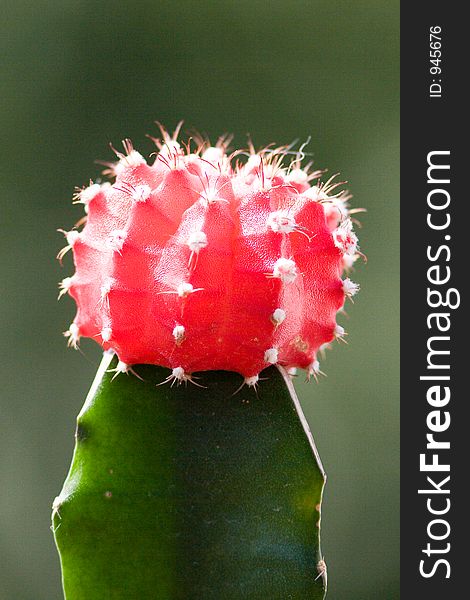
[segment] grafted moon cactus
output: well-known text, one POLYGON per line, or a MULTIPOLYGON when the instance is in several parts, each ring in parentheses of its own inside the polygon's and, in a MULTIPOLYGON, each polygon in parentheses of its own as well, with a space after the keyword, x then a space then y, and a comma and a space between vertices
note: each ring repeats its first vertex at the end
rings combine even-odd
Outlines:
POLYGON ((79 309, 67 335, 74 346, 82 335, 92 338, 118 354, 123 372, 133 364, 155 364, 171 368, 175 381, 190 380, 192 372, 221 369, 238 372, 253 386, 261 370, 271 364, 308 369, 309 374, 315 374, 318 348, 332 341, 337 333, 336 314, 344 305, 345 296, 354 294, 358 287, 341 277, 345 265, 357 255, 357 238, 353 232, 343 196, 328 196, 334 185, 309 185, 319 174, 300 169, 300 155, 287 169, 281 165, 287 151, 284 147, 250 154, 245 164, 234 164, 233 156, 227 156, 224 139, 216 147, 202 145, 194 152, 183 150, 176 140, 167 136, 153 165, 148 165, 144 158, 126 141, 126 153, 110 169, 116 177, 115 184, 93 184, 77 193, 87 212, 86 226, 80 232, 74 229, 65 234, 73 251, 77 273, 62 282, 62 286, 76 301, 79 309))
POLYGON ((127 139, 117 161, 107 166, 114 183, 92 183, 76 192, 76 201, 85 207, 84 228, 64 232, 68 244, 59 254, 60 259, 72 248, 76 271, 60 283, 60 296, 67 293, 75 299, 78 311, 66 334, 69 345, 76 347, 83 336, 96 340, 105 350, 104 366, 78 419, 77 444, 69 477, 54 504, 54 527, 63 567, 66 598, 120 598, 322 598, 326 587, 326 573, 319 546, 319 514, 324 475, 314 445, 288 379, 299 367, 315 378, 321 372, 317 355, 328 343, 346 334, 335 318, 347 299, 360 289, 345 274, 360 254, 348 210, 349 197, 332 178, 321 184, 322 173, 302 164, 304 153, 284 147, 228 152, 229 139, 222 137, 214 147, 205 141, 183 145, 162 129, 155 161, 150 165, 127 139), (232 469, 238 458, 213 450, 226 444, 240 457, 240 474, 232 469), (214 518, 216 532, 205 528, 204 519, 214 518), (207 555, 222 566, 219 575, 207 555), (264 368, 270 384, 259 381, 264 368), (225 504, 213 498, 220 496, 232 498, 225 504), (124 372, 137 377, 115 379, 124 372), (277 462, 266 466, 264 455, 277 462), (159 522, 155 530, 147 520, 159 522))

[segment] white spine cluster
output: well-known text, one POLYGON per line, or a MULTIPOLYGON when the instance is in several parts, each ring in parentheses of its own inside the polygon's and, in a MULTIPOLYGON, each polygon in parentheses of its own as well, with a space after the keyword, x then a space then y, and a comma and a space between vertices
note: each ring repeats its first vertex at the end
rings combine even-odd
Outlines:
POLYGON ((340 339, 344 337, 345 335, 345 330, 341 325, 337 324, 335 325, 334 336, 338 339, 340 339))
POLYGON ((345 295, 350 298, 357 294, 360 288, 359 284, 356 283, 352 281, 348 278, 345 278, 342 285, 345 295))
POLYGON ((187 245, 192 252, 199 253, 199 251, 207 246, 208 242, 206 234, 202 231, 193 231, 189 236, 187 241, 187 245))
POLYGON ((348 255, 353 256, 356 254, 357 250, 358 239, 355 233, 354 234, 352 223, 350 219, 346 219, 343 223, 341 223, 333 233, 333 238, 336 246, 343 252, 348 255))
POLYGON ((253 375, 255 376, 245 377, 244 382, 248 387, 256 387, 259 381, 259 376, 257 375, 253 375))
POLYGON ((177 290, 178 297, 185 298, 187 297, 195 291, 191 283, 183 282, 178 285, 177 290))
POLYGON ((279 308, 275 309, 271 317, 272 322, 277 326, 283 323, 286 318, 286 313, 283 309, 279 308))
POLYGON ((184 341, 185 337, 185 327, 181 325, 176 325, 173 330, 172 334, 174 338, 177 345, 179 345, 184 341))
MULTIPOLYGON (((83 204, 86 214, 88 211, 88 206, 93 199, 102 191, 102 185, 94 183, 90 185, 79 192, 77 202, 83 204)), ((109 182, 107 185, 109 186, 109 182)))
POLYGON ((150 186, 146 185, 137 185, 132 191, 132 199, 136 202, 146 202, 149 198, 152 192, 150 186))
POLYGON ((72 348, 77 349, 80 338, 80 333, 78 325, 75 323, 71 323, 68 330, 64 332, 64 336, 68 339, 67 345, 72 348))
POLYGON ((127 156, 121 156, 120 160, 114 165, 114 174, 117 176, 121 175, 126 169, 143 165, 147 164, 145 159, 139 152, 135 150, 131 150, 127 156))
POLYGON ((67 231, 66 236, 67 244, 71 247, 73 247, 80 237, 80 233, 76 230, 72 230, 68 232, 67 231))
POLYGON ((285 210, 281 210, 270 213, 267 220, 267 224, 272 230, 277 233, 284 233, 288 234, 296 230, 297 226, 296 222, 293 216, 289 214, 289 211, 285 210))
POLYGON ((281 279, 282 282, 287 284, 292 282, 296 279, 297 275, 297 267, 294 261, 290 259, 283 258, 279 258, 274 265, 273 270, 273 277, 281 279))
POLYGON ((59 299, 64 295, 69 292, 70 289, 73 284, 73 277, 65 277, 59 284, 59 292, 58 299, 59 299))
POLYGON ((112 336, 112 331, 111 327, 107 326, 108 327, 103 327, 100 333, 101 337, 103 342, 107 342, 106 343, 110 341, 112 336))
POLYGON ((127 232, 124 230, 113 230, 108 236, 107 240, 107 244, 110 249, 115 252, 120 253, 127 237, 127 232))
POLYGON ((265 351, 264 356, 264 361, 267 363, 272 364, 276 364, 278 360, 278 350, 275 348, 270 348, 265 351))
POLYGON ((304 185, 308 184, 309 178, 307 172, 302 169, 298 168, 293 168, 288 175, 287 180, 291 183, 299 185, 304 185))

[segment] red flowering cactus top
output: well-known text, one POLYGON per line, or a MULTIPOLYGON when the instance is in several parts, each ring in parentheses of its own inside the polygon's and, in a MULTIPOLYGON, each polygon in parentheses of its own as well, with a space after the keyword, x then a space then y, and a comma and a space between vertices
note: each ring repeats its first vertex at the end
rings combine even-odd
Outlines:
POLYGON ((78 312, 66 335, 74 347, 83 335, 94 339, 119 356, 118 371, 125 372, 136 363, 150 363, 172 368, 171 381, 190 381, 192 372, 216 369, 236 371, 244 376, 246 384, 255 386, 261 369, 276 363, 289 368, 302 367, 315 376, 319 371, 317 351, 345 332, 335 319, 347 296, 354 296, 359 287, 343 274, 358 256, 357 239, 348 216, 347 195, 338 192, 332 181, 312 185, 323 173, 302 166, 303 152, 296 153, 288 166, 285 162, 292 153, 285 147, 227 154, 227 139, 221 139, 214 148, 204 141, 195 151, 184 147, 162 130, 163 140, 156 140, 159 150, 152 166, 126 141, 125 154, 117 153, 119 160, 108 169, 115 183, 93 184, 77 192, 76 199, 85 206, 84 229, 66 232, 67 245, 59 256, 72 247, 76 273, 61 282, 61 294, 68 293, 76 300, 78 312))

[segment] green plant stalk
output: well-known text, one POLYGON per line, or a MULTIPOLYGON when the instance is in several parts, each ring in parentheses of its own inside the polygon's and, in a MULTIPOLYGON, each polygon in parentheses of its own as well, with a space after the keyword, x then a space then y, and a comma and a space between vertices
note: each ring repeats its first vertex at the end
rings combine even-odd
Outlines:
POLYGON ((206 387, 158 385, 167 376, 167 369, 143 364, 135 369, 140 377, 120 375, 113 381, 109 371, 118 361, 106 354, 77 421, 76 444, 71 468, 61 492, 53 504, 53 530, 60 555, 66 600, 242 600, 324 599, 327 574, 322 574, 319 530, 321 497, 326 477, 288 374, 274 367, 264 371, 258 391, 245 387, 233 394, 240 384, 239 374, 217 371, 203 373, 196 383, 206 387))

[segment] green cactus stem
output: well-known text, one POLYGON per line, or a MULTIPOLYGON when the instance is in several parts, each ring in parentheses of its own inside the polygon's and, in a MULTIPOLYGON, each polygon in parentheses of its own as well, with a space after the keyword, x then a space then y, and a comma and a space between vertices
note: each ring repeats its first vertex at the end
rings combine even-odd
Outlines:
POLYGON ((320 507, 325 475, 311 435, 287 373, 273 366, 263 372, 258 390, 244 386, 234 395, 242 377, 232 372, 212 371, 201 373, 192 385, 159 385, 167 376, 168 370, 151 365, 136 366, 136 376, 120 374, 113 380, 112 369, 118 361, 106 353, 78 419, 74 457, 65 483, 53 506, 53 528, 62 566, 64 592, 67 600, 323 600, 326 588, 326 574, 320 548, 320 507))

